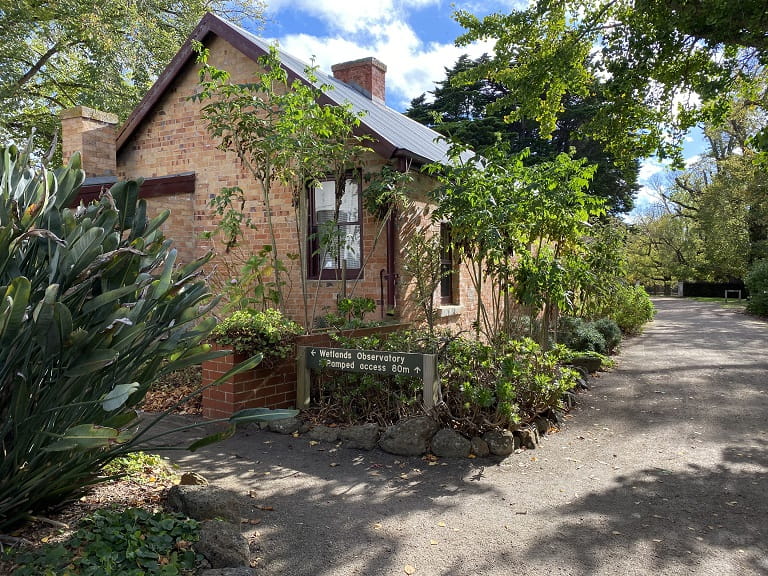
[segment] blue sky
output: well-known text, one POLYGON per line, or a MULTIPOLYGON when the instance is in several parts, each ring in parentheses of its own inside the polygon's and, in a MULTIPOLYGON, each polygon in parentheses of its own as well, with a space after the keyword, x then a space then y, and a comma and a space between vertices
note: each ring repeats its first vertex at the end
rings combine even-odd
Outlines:
POLYGON ((453 42, 463 29, 451 18, 455 9, 465 9, 477 14, 486 14, 493 11, 509 11, 517 2, 512 0, 495 0, 480 2, 473 0, 407 0, 267 0, 267 23, 260 34, 268 39, 278 40, 281 47, 293 55, 307 61, 314 57, 319 68, 329 73, 332 64, 370 56, 375 57, 387 65, 387 105, 403 111, 413 98, 434 88, 434 83, 445 78, 444 67, 451 67, 462 54, 467 53, 474 57, 491 50, 490 44, 480 44, 459 48, 453 42))
MULTIPOLYGON (((315 60, 320 69, 329 73, 333 64, 370 56, 375 57, 387 65, 387 105, 402 111, 407 108, 412 99, 433 89, 435 82, 445 79, 445 67, 451 67, 462 54, 466 53, 473 57, 492 51, 492 44, 479 43, 459 48, 454 45, 455 38, 464 30, 451 18, 454 10, 466 10, 480 17, 493 12, 505 12, 528 3, 524 0, 267 0, 267 23, 258 34, 268 39, 277 41, 285 51, 305 61, 315 60)), ((644 162, 641 171, 641 182, 646 183, 656 175, 665 172, 665 167, 652 159, 644 162)), ((703 150, 700 134, 694 134, 686 145, 686 158, 693 161, 703 150)), ((645 206, 654 199, 651 189, 646 184, 638 195, 637 206, 645 206)))

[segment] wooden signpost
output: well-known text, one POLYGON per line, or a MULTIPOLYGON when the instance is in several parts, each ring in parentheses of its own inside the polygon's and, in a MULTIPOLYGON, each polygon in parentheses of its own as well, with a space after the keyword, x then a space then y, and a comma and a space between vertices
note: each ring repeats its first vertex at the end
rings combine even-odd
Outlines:
POLYGON ((437 356, 433 354, 426 354, 320 347, 300 347, 298 351, 298 361, 297 408, 301 409, 309 406, 310 398, 310 379, 312 370, 332 370, 372 374, 401 375, 414 376, 422 379, 423 387, 423 402, 426 409, 434 407, 440 400, 440 386, 437 371, 437 356))

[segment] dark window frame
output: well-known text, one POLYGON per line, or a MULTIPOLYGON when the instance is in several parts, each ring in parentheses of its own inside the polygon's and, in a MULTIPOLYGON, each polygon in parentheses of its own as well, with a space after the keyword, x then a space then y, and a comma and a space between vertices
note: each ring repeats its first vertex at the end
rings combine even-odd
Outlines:
MULTIPOLYGON (((345 181, 354 181, 357 185, 357 220, 338 224, 338 226, 349 227, 358 226, 360 231, 360 242, 359 246, 360 266, 355 268, 346 268, 346 278, 342 277, 343 268, 339 267, 335 268, 322 268, 320 260, 317 215, 315 205, 315 186, 308 185, 306 191, 308 198, 307 204, 308 208, 308 237, 307 241, 308 249, 307 257, 308 261, 307 271, 309 280, 351 280, 363 278, 364 231, 362 193, 362 178, 359 172, 348 172, 345 176, 345 181)), ((319 182, 336 182, 336 178, 329 176, 319 182)))
POLYGON ((439 231, 440 237, 440 269, 441 273, 440 288, 440 305, 456 305, 458 301, 457 297, 458 293, 457 286, 458 273, 451 235, 451 224, 448 222, 441 222, 439 231))

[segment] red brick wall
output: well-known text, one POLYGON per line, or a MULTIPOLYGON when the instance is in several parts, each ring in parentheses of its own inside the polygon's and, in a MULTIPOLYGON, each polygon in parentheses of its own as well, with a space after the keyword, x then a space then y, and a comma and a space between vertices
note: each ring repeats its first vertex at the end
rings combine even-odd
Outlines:
POLYGON ((63 162, 67 163, 75 151, 81 152, 82 166, 88 176, 115 176, 116 172, 115 142, 118 119, 116 115, 81 106, 61 111, 63 162))
POLYGON ((387 68, 384 64, 374 58, 365 58, 363 59, 337 64, 332 66, 333 76, 341 81, 354 87, 356 86, 362 88, 372 99, 383 103, 385 100, 385 77, 387 68))
MULTIPOLYGON (((149 199, 150 214, 168 207, 172 214, 163 229, 167 237, 174 239, 181 261, 189 261, 214 249, 221 253, 208 268, 216 292, 222 292, 222 286, 237 274, 241 263, 251 253, 270 243, 262 196, 255 181, 241 166, 235 155, 217 149, 215 141, 208 135, 200 113, 201 103, 188 100, 198 89, 197 65, 190 64, 180 75, 122 148, 118 157, 118 177, 162 176, 188 172, 195 172, 195 193, 149 199), (204 240, 201 234, 215 229, 217 223, 207 203, 221 188, 239 185, 247 195, 245 209, 256 224, 256 230, 247 230, 243 245, 247 249, 224 257, 222 239, 204 240)), ((278 250, 289 270, 285 292, 287 314, 306 326, 301 288, 300 268, 297 262, 290 262, 284 255, 298 251, 295 216, 290 191, 277 188, 272 195, 273 220, 277 229, 278 250)), ((363 255, 368 258, 363 277, 359 282, 348 282, 347 293, 351 296, 372 298, 386 309, 386 302, 381 302, 380 270, 386 270, 386 233, 375 218, 366 214, 363 221, 363 255)), ((209 45, 209 62, 216 67, 230 71, 232 83, 251 81, 257 70, 257 64, 220 38, 215 38, 209 45)), ((341 281, 311 280, 307 282, 310 299, 309 324, 318 316, 335 311, 336 296, 342 292, 341 281)), ((451 308, 452 315, 443 317, 442 323, 458 328, 467 328, 474 318, 477 297, 469 285, 467 275, 462 272, 459 277, 459 308, 451 308)), ((417 173, 413 191, 418 223, 429 224, 427 192, 436 185, 430 178, 417 173)), ((406 306, 409 290, 402 283, 399 287, 397 312, 405 322, 413 317, 406 306)), ((363 172, 376 171, 386 161, 372 152, 364 160, 363 172)), ((400 218, 397 223, 402 235, 407 235, 412 224, 400 218)), ((401 251, 406 243, 402 237, 396 248, 398 252, 396 269, 400 271, 401 251)), ((381 307, 369 319, 381 318, 381 307)))
MULTIPOLYGON (((290 408, 296 405, 296 358, 290 358, 275 365, 263 365, 236 375, 222 384, 204 390, 202 400, 203 416, 207 418, 225 418, 240 410, 259 407, 278 408, 290 408)), ((239 363, 246 360, 245 356, 235 354, 204 362, 202 368, 202 385, 207 385, 219 378, 239 363)))

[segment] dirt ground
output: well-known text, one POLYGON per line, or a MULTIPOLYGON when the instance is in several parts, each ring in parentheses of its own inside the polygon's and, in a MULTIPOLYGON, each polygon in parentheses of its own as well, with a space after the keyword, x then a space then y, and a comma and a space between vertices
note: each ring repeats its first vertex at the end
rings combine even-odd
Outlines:
POLYGON ((686 575, 768 575, 768 324, 714 304, 674 299, 657 299, 658 318, 641 335, 626 342, 615 370, 594 379, 562 431, 545 438, 540 447, 499 461, 475 459, 430 462, 424 459, 395 457, 379 451, 362 452, 253 429, 243 430, 230 440, 195 453, 172 453, 178 462, 241 496, 259 518, 257 534, 260 545, 257 574, 285 576, 416 575, 435 576, 533 574, 590 575, 643 574, 686 575))

